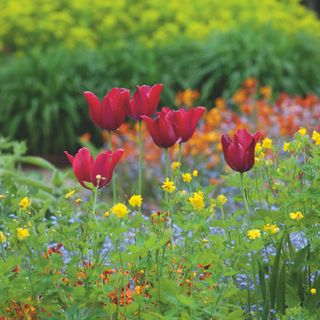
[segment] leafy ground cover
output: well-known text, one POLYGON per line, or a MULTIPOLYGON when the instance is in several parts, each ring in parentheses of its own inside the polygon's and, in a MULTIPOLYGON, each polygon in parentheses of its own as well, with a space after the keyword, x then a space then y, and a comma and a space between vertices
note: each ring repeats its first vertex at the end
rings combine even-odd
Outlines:
MULTIPOLYGON (((276 104, 281 112, 268 104, 272 89, 265 87, 258 89, 254 80, 250 78, 232 99, 234 110, 226 110, 231 103, 220 99, 217 107, 204 116, 202 107, 176 110, 164 108, 153 117, 159 103, 162 85, 138 87, 132 98, 127 89, 113 89, 100 101, 93 93, 85 92, 91 118, 96 125, 108 132, 109 143, 119 138, 112 131, 121 126, 127 112, 138 124, 137 131, 125 135, 127 143, 118 148, 110 144, 111 151, 98 152, 92 157, 88 148, 83 147, 74 156, 65 152, 74 170, 61 171, 43 159, 25 155, 25 144, 1 139, 0 176, 0 257, 0 319, 291 319, 317 319, 319 315, 319 198, 320 134, 315 127, 319 100, 312 95, 304 99, 281 96, 276 104), (151 139, 163 153, 164 165, 159 167, 159 152, 150 159, 141 156, 153 152, 143 138, 142 121, 146 123, 151 139), (51 180, 45 179, 37 172, 26 173, 19 168, 25 163, 43 168, 51 173, 51 180), (216 143, 210 150, 206 144, 191 142, 204 139, 202 135, 217 136, 216 143), (207 165, 212 153, 223 159, 221 165, 207 165), (152 180, 144 175, 157 160, 152 180), (122 168, 130 172, 130 168, 138 168, 127 179, 122 168), (79 183, 71 182, 71 189, 67 186, 74 173, 79 183), (256 133, 252 134, 242 127, 251 125, 256 133), (282 142, 279 133, 292 136, 282 142), (198 131, 194 133, 201 117, 205 117, 198 131), (120 186, 126 182, 130 189, 126 191, 120 186), (107 197, 103 196, 105 189, 112 190, 107 197), (106 111, 112 121, 105 121, 106 111), (140 150, 133 159, 133 149, 140 150), (207 172, 214 172, 215 182, 207 172), (220 130, 234 132, 230 136, 220 130), (153 184, 154 192, 149 189, 149 184, 153 184), (214 124, 211 133, 207 127, 214 124), (177 144, 177 150, 168 153, 177 144)), ((192 105, 198 93, 189 91, 178 94, 177 99, 184 105, 192 105)), ((90 143, 83 138, 83 143, 90 147, 90 143)))

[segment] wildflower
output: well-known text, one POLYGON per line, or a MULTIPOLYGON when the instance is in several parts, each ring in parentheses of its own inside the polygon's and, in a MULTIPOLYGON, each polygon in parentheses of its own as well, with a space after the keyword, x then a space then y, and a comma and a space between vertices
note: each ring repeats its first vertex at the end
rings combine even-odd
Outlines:
POLYGON ((320 133, 316 132, 318 131, 313 131, 312 136, 312 140, 314 140, 316 145, 320 145, 320 133))
POLYGON ((167 179, 162 183, 162 189, 165 191, 169 193, 172 193, 176 188, 173 181, 170 181, 169 178, 165 178, 167 179))
POLYGON ((284 142, 283 151, 285 152, 289 152, 290 148, 290 143, 288 142, 284 142))
POLYGON ((82 199, 81 198, 77 198, 75 201, 76 204, 81 204, 82 203, 82 199))
POLYGON ((111 208, 111 212, 117 216, 118 218, 122 218, 126 216, 128 213, 128 208, 122 203, 118 203, 116 204, 111 208))
POLYGON ((187 183, 190 183, 192 181, 192 177, 190 173, 186 173, 182 174, 183 181, 187 183))
POLYGON ((306 128, 302 127, 301 126, 299 130, 298 131, 298 132, 301 136, 305 136, 307 132, 306 128))
POLYGON ((171 165, 171 169, 173 170, 176 170, 180 168, 181 166, 181 162, 177 161, 175 163, 174 161, 171 165))
POLYGON ((209 240, 204 238, 203 240, 202 238, 202 243, 205 244, 209 242, 209 240))
POLYGON ((226 205, 225 204, 228 200, 226 196, 222 194, 218 196, 217 199, 217 204, 221 205, 222 206, 226 205))
POLYGON ((194 176, 192 177, 197 177, 198 175, 198 170, 193 170, 192 175, 194 176))
POLYGON ((272 147, 272 139, 268 138, 265 138, 262 142, 262 148, 267 149, 271 149, 272 147))
POLYGON ((248 236, 250 240, 255 240, 253 239, 259 238, 261 237, 261 233, 260 230, 256 229, 252 229, 248 231, 247 236, 248 236))
POLYGON ((261 143, 258 142, 256 145, 255 150, 256 153, 258 153, 263 150, 262 149, 261 143))
POLYGON ((189 201, 192 205, 195 211, 196 210, 202 210, 204 207, 205 206, 204 201, 204 196, 202 192, 200 191, 196 192, 194 192, 192 197, 189 197, 189 201))
POLYGON ((6 198, 6 195, 0 194, 0 200, 2 200, 6 198))
POLYGON ((24 228, 17 228, 17 236, 20 241, 21 241, 25 238, 29 237, 30 235, 29 230, 24 228))
POLYGON ((236 131, 233 141, 228 134, 223 134, 221 137, 221 142, 223 150, 224 157, 228 165, 234 170, 240 172, 245 172, 250 170, 254 166, 255 158, 255 147, 262 133, 258 132, 253 135, 245 129, 240 129, 236 131))
POLYGON ((300 220, 304 218, 304 215, 299 211, 295 212, 293 212, 289 214, 291 219, 296 220, 300 220))
POLYGON ((109 210, 105 212, 104 215, 105 217, 109 217, 110 215, 110 211, 109 210))
POLYGON ((143 199, 141 195, 132 195, 130 199, 129 200, 129 204, 133 207, 141 207, 142 205, 143 199))
POLYGON ((6 238, 3 232, 1 230, 0 233, 0 243, 4 243, 6 240, 6 238))
POLYGON ((68 190, 70 191, 65 194, 65 199, 69 199, 74 195, 75 191, 76 190, 68 190))
POLYGON ((317 289, 315 288, 311 288, 310 291, 311 294, 314 295, 317 293, 317 289))
POLYGON ((264 231, 266 232, 270 232, 271 234, 275 234, 279 232, 281 230, 276 226, 278 225, 272 224, 266 224, 263 228, 264 231))
POLYGON ((25 210, 31 205, 31 201, 28 197, 24 197, 19 203, 20 207, 25 210))

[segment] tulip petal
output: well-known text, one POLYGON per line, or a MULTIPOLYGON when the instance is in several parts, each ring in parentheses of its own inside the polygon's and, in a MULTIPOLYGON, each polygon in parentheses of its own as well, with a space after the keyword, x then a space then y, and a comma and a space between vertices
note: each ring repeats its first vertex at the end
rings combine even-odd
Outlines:
POLYGON ((100 101, 96 95, 89 91, 86 91, 83 93, 88 105, 89 105, 89 113, 90 117, 95 124, 99 127, 101 127, 102 123, 101 116, 101 105, 100 101))
POLYGON ((86 187, 83 182, 85 181, 88 182, 92 182, 91 175, 91 171, 94 161, 88 149, 86 148, 81 148, 75 156, 73 160, 73 170, 79 182, 82 186, 86 187))
POLYGON ((71 155, 66 151, 64 151, 64 152, 68 159, 72 166, 74 158, 72 155, 71 155))

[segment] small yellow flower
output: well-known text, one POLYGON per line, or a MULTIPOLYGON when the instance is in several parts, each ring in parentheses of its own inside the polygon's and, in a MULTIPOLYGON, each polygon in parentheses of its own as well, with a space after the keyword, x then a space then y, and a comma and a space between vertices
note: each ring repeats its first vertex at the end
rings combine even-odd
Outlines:
POLYGON ((188 199, 192 206, 193 206, 194 210, 201 210, 205 207, 204 200, 204 196, 202 192, 200 191, 196 192, 194 192, 192 197, 188 197, 190 198, 188 199))
POLYGON ((173 170, 176 170, 180 168, 181 166, 181 162, 177 161, 175 163, 174 161, 171 165, 171 169, 173 170))
POLYGON ((266 232, 270 232, 271 234, 275 234, 279 232, 281 230, 276 226, 278 225, 272 224, 266 224, 263 228, 264 231, 266 232))
POLYGON ((198 170, 193 170, 192 175, 194 176, 192 177, 197 177, 198 175, 198 170))
POLYGON ((176 188, 173 181, 170 181, 169 178, 165 178, 167 179, 162 183, 162 189, 165 191, 169 193, 172 193, 176 188))
POLYGON ((6 195, 0 194, 0 200, 2 200, 6 198, 6 195))
POLYGON ((283 151, 285 152, 289 152, 290 148, 290 143, 288 142, 284 142, 283 151))
POLYGON ((31 205, 31 200, 28 199, 28 197, 24 197, 19 203, 20 207, 25 210, 31 205))
POLYGON ((29 237, 30 235, 29 230, 24 228, 17 228, 17 236, 20 241, 21 241, 25 238, 29 237))
POLYGON ((141 207, 142 205, 143 199, 141 195, 132 195, 130 199, 129 200, 129 204, 133 207, 141 207))
POLYGON ((122 218, 126 216, 128 213, 128 208, 122 203, 118 203, 116 204, 111 208, 111 212, 117 216, 118 218, 122 218))
POLYGON ((82 203, 82 199, 81 198, 77 198, 75 201, 76 204, 81 204, 82 203))
POLYGON ((227 201, 228 201, 227 197, 222 194, 218 196, 217 199, 217 204, 221 206, 224 206, 227 201))
POLYGON ((268 138, 265 138, 262 142, 262 148, 267 149, 271 149, 272 147, 272 139, 268 138))
POLYGON ((65 194, 65 199, 69 199, 75 194, 75 190, 68 190, 70 191, 65 194))
POLYGON ((315 288, 311 288, 310 291, 311 294, 314 295, 317 293, 317 289, 315 288))
POLYGON ((202 238, 202 243, 206 244, 207 242, 208 244, 209 240, 204 238, 203 240, 202 238))
POLYGON ((256 145, 255 150, 256 153, 258 153, 263 150, 262 149, 261 143, 258 142, 256 145))
POLYGON ((291 219, 296 220, 300 220, 304 218, 304 214, 303 216, 302 212, 298 211, 294 213, 295 212, 293 212, 289 214, 291 219))
POLYGON ((301 126, 299 130, 298 131, 298 132, 301 136, 305 136, 307 132, 306 128, 302 127, 301 126))
POLYGON ((247 236, 248 236, 250 240, 255 240, 253 239, 259 238, 261 237, 261 233, 260 230, 256 229, 252 229, 248 231, 247 236))
POLYGON ((110 215, 110 214, 109 210, 105 212, 104 215, 105 217, 109 217, 110 215))
POLYGON ((0 243, 4 243, 6 240, 6 238, 3 232, 1 230, 0 233, 0 243))
POLYGON ((318 131, 313 131, 312 136, 312 140, 314 140, 316 145, 320 145, 320 133, 316 132, 318 131))
POLYGON ((186 173, 182 174, 183 181, 187 183, 190 183, 192 181, 192 177, 190 173, 186 173))

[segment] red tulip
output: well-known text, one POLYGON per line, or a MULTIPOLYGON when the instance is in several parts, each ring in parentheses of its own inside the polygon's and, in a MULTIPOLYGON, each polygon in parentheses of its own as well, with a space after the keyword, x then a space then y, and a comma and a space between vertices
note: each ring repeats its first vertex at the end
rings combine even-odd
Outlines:
POLYGON ((153 140, 155 144, 161 148, 168 148, 172 146, 179 141, 180 137, 176 133, 174 129, 174 111, 169 108, 161 108, 161 112, 157 112, 157 118, 153 119, 147 116, 140 116, 147 123, 148 129, 153 140))
POLYGON ((201 117, 206 110, 206 108, 202 107, 195 107, 197 108, 192 108, 188 110, 184 109, 180 109, 175 112, 174 117, 174 128, 176 133, 181 137, 181 141, 179 142, 185 142, 189 140, 191 138, 195 131, 197 125, 201 117))
POLYGON ((155 113, 160 101, 160 98, 163 86, 162 84, 156 84, 151 87, 146 85, 138 86, 137 87, 135 92, 130 103, 129 115, 133 118, 137 120, 141 120, 143 115, 151 117, 155 113))
POLYGON ((102 188, 109 183, 112 178, 113 172, 115 167, 117 163, 120 159, 124 151, 123 149, 116 149, 113 153, 108 150, 101 152, 97 157, 95 161, 87 148, 81 148, 74 157, 66 151, 64 152, 72 165, 74 173, 79 182, 84 188, 91 189, 86 183, 90 183, 94 186, 98 188, 102 188))
POLYGON ((99 127, 106 130, 111 131, 117 130, 124 121, 130 107, 130 92, 128 89, 120 88, 113 88, 106 94, 101 103, 96 95, 88 91, 84 92, 85 98, 89 106, 89 110, 90 116, 93 122, 99 127))
POLYGON ((261 132, 258 132, 253 135, 245 129, 240 129, 235 132, 233 142, 228 134, 223 134, 221 137, 221 141, 225 160, 230 167, 234 170, 240 172, 245 172, 250 170, 254 166, 255 160, 255 148, 256 144, 261 136, 261 132))

